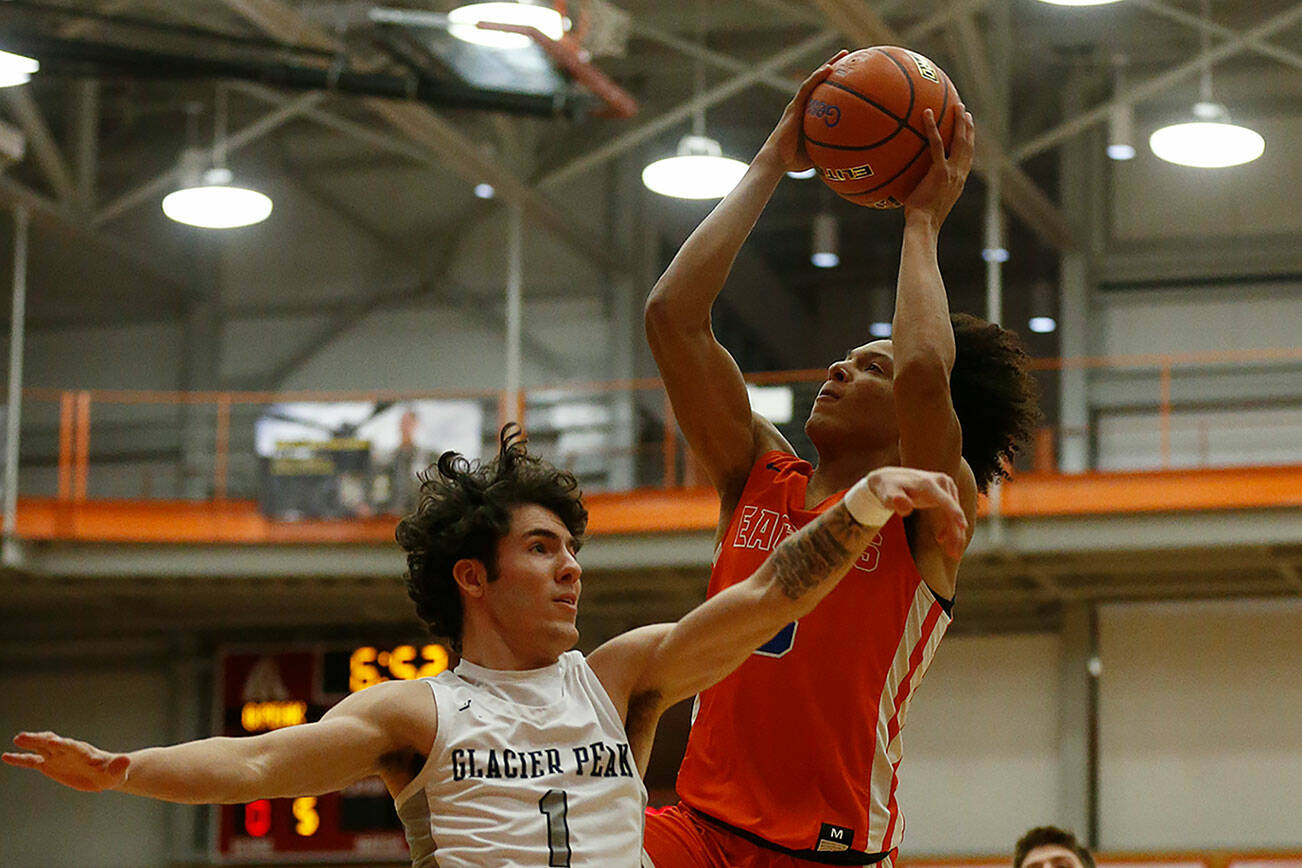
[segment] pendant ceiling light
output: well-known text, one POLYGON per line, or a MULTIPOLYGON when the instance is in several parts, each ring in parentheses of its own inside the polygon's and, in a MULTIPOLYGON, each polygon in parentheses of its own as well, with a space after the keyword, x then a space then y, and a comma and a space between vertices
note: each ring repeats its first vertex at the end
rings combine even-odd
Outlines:
POLYGON ((735 187, 748 168, 746 163, 723 156, 720 143, 702 135, 687 135, 680 140, 676 156, 659 159, 646 166, 642 173, 643 184, 649 189, 664 196, 689 199, 715 199, 723 197, 735 187))
POLYGON ((815 216, 812 226, 812 240, 811 263, 815 266, 821 268, 836 268, 840 263, 838 248, 839 227, 835 215, 829 212, 821 212, 815 216))
POLYGON ((162 201, 162 208, 166 216, 177 222, 202 228, 225 229, 252 225, 266 220, 272 210, 272 199, 257 191, 232 185, 233 175, 229 169, 218 167, 209 169, 192 183, 167 195, 162 201))
MULTIPOLYGON (((1111 160, 1126 161, 1133 159, 1135 155, 1133 127, 1133 106, 1130 102, 1118 101, 1109 112, 1107 155, 1111 160)), ((1123 55, 1119 55, 1114 58, 1114 85, 1113 92, 1114 100, 1122 100, 1126 87, 1125 69, 1128 59, 1123 55)))
MULTIPOLYGON (((1260 158, 1265 148, 1264 138, 1252 129, 1231 123, 1228 109, 1213 100, 1210 62, 1205 62, 1202 72, 1199 101, 1193 107, 1193 120, 1164 127, 1154 132, 1149 139, 1150 148, 1156 156, 1170 163, 1201 168, 1220 168, 1244 164, 1260 158)), ((1210 26, 1202 29, 1201 50, 1205 57, 1210 50, 1210 26)), ((1204 22, 1210 25, 1210 0, 1202 0, 1202 15, 1204 22)))
POLYGON ((1032 286, 1030 311, 1028 318, 1028 327, 1030 331, 1039 334, 1053 333, 1057 327, 1053 294, 1053 286, 1046 281, 1038 281, 1032 286))
POLYGON ((565 33, 565 20, 557 10, 548 6, 525 2, 483 2, 467 4, 451 11, 448 15, 448 31, 454 38, 482 46, 505 49, 519 49, 533 44, 533 40, 525 34, 482 28, 478 26, 480 22, 486 22, 534 27, 550 39, 559 40, 565 33))
POLYGON ((1171 163, 1200 168, 1220 168, 1243 164, 1257 159, 1264 153, 1265 145, 1264 137, 1252 129, 1230 123, 1228 110, 1222 105, 1208 101, 1196 103, 1192 110, 1196 120, 1164 127, 1154 132, 1149 139, 1150 148, 1156 156, 1171 163))
POLYGON ((21 85, 27 83, 33 74, 39 71, 40 65, 37 60, 21 55, 0 50, 0 88, 21 85))
MULTIPOLYGON (((162 202, 163 214, 177 222, 202 228, 227 229, 251 225, 265 221, 272 211, 272 200, 264 194, 254 190, 233 185, 233 173, 225 166, 226 148, 225 134, 226 116, 225 90, 219 87, 218 92, 214 143, 211 156, 193 148, 187 149, 181 159, 183 187, 167 195, 162 202), (201 167, 211 159, 211 167, 205 170, 201 167)), ((192 127, 197 114, 192 111, 190 115, 192 127)))
MULTIPOLYGON (((659 159, 646 166, 641 174, 644 185, 653 192, 670 197, 701 200, 721 198, 729 193, 741 179, 749 166, 744 162, 724 156, 719 142, 705 135, 704 109, 698 107, 693 117, 693 132, 679 140, 676 156, 659 159)), ((704 89, 704 64, 698 55, 695 63, 694 90, 698 106, 704 89)), ((704 45, 704 30, 701 2, 697 1, 696 7, 697 42, 704 45)))

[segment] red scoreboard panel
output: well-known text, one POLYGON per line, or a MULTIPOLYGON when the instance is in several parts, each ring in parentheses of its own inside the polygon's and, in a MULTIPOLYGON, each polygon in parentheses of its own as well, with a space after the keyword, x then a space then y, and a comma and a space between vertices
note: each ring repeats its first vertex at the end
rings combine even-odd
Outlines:
MULTIPOLYGON (((381 682, 431 676, 448 667, 448 650, 437 644, 400 644, 395 646, 323 645, 267 648, 229 648, 219 651, 215 729, 218 735, 241 737, 318 720, 332 706, 349 694, 381 682)), ((341 792, 216 807, 212 851, 217 860, 229 862, 288 862, 404 860, 409 857, 404 835, 386 787, 377 776, 359 781, 341 792)))

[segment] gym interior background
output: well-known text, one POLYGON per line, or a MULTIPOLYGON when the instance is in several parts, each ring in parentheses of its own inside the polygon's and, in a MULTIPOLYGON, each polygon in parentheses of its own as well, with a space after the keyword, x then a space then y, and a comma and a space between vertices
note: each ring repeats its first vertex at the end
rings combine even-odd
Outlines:
MULTIPOLYGON (((1021 332, 1038 365, 1046 427, 986 509, 961 577, 954 625, 912 710, 902 780, 907 863, 1001 864, 1024 828, 1050 822, 1074 828, 1114 861, 1219 865, 1302 859, 1302 345, 1302 3, 1279 0, 1141 0, 1074 8, 1027 0, 575 0, 568 5, 581 50, 496 52, 453 40, 440 18, 454 2, 14 0, 0 4, 0 47, 41 61, 29 84, 0 90, 4 273, 26 302, 11 318, 10 470, 0 596, 0 731, 51 727, 118 750, 212 734, 232 720, 220 688, 229 655, 327 649, 322 660, 425 642, 401 586, 392 514, 409 500, 406 469, 446 448, 491 450, 500 420, 524 416, 535 450, 580 475, 593 513, 580 618, 582 650, 637 624, 678 617, 704 596, 715 506, 674 429, 641 333, 641 304, 663 266, 712 203, 666 198, 642 187, 640 170, 696 131, 748 161, 805 73, 840 47, 904 43, 945 67, 978 120, 979 163, 941 238, 942 265, 954 309, 993 317, 1021 332), (1190 115, 1209 83, 1213 99, 1267 141, 1259 160, 1223 170, 1171 166, 1149 152, 1149 132, 1190 115), (222 232, 177 224, 159 203, 216 158, 275 203, 266 222, 222 232), (1134 159, 1110 160, 1108 145, 1130 143, 1134 159)), ((715 330, 755 380, 755 395, 795 443, 825 366, 889 315, 901 219, 839 201, 816 180, 787 179, 760 221, 716 309, 715 330), (815 216, 831 216, 839 265, 811 265, 815 216)), ((82 796, 9 768, 0 773, 0 862, 7 866, 158 866, 214 861, 224 815, 114 795, 82 796)), ((667 801, 688 721, 683 705, 666 716, 648 784, 667 801)), ((348 858, 386 865, 382 834, 348 858)), ((280 859, 257 843, 240 852, 256 862, 280 859)))

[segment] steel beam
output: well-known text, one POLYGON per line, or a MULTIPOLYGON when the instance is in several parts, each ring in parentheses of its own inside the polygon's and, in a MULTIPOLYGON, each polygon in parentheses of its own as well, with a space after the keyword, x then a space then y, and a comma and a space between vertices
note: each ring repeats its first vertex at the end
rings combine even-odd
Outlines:
MULTIPOLYGON (((829 48, 836 42, 833 31, 822 31, 758 65, 752 62, 729 57, 664 32, 635 25, 639 33, 723 68, 743 70, 736 78, 723 82, 692 100, 666 112, 610 141, 543 175, 536 186, 540 189, 548 189, 620 155, 633 147, 690 117, 696 110, 707 108, 725 100, 751 85, 763 84, 788 96, 793 95, 800 81, 793 79, 788 80, 777 74, 778 70, 816 50, 829 48)), ((922 38, 942 28, 956 15, 975 12, 991 0, 960 0, 947 6, 904 33, 903 39, 910 41, 922 38)))
POLYGON ((368 107, 395 128, 420 145, 442 156, 445 164, 469 181, 490 183, 507 202, 519 205, 530 219, 594 265, 622 275, 627 271, 627 257, 603 244, 590 229, 542 193, 531 188, 523 179, 505 171, 484 153, 482 149, 447 121, 422 105, 384 100, 367 100, 368 107))
MULTIPOLYGON (((238 131, 227 138, 225 148, 228 156, 268 134, 324 100, 325 93, 307 93, 291 101, 238 131)), ((155 199, 181 179, 182 169, 179 163, 174 167, 129 191, 109 203, 94 216, 92 225, 99 227, 132 209, 155 199)))
POLYGON ((76 202, 79 210, 88 216, 94 211, 98 170, 99 122, 100 117, 99 96, 99 82, 94 79, 81 79, 74 84, 74 104, 72 122, 72 141, 73 167, 76 185, 76 202))
MULTIPOLYGON (((540 189, 550 189, 611 159, 691 117, 697 112, 727 99, 791 64, 798 62, 814 52, 827 50, 837 40, 837 33, 826 29, 807 38, 763 62, 751 66, 749 71, 726 81, 589 151, 572 161, 543 175, 536 186, 540 189)), ((787 91, 794 91, 794 83, 787 91)))
POLYGON ((177 281, 141 258, 134 249, 87 227, 72 210, 41 195, 4 175, 0 175, 0 202, 25 205, 30 209, 34 220, 41 221, 71 235, 82 245, 87 245, 110 263, 116 262, 131 273, 155 282, 173 293, 188 296, 193 295, 193 288, 177 281))
MULTIPOLYGON (((1242 35, 1238 32, 1157 0, 1133 0, 1133 4, 1152 13, 1222 38, 1234 39, 1242 35)), ((1302 70, 1302 55, 1293 52, 1272 44, 1260 38, 1249 38, 1245 44, 1245 49, 1276 60, 1295 69, 1302 70)))
MULTIPOLYGON (((579 221, 546 196, 530 188, 526 182, 485 157, 477 145, 450 123, 424 105, 369 98, 363 101, 367 107, 420 146, 439 154, 442 163, 472 183, 484 181, 493 185, 506 200, 520 206, 527 218, 596 266, 624 274, 627 257, 596 242, 579 221)), ((266 33, 288 43, 336 51, 347 50, 339 42, 282 0, 221 0, 230 8, 256 24, 266 33)))
POLYGON ((36 104, 30 92, 30 87, 7 88, 0 92, 13 117, 18 123, 27 137, 31 152, 57 199, 63 203, 73 203, 76 198, 76 189, 71 171, 58 146, 40 109, 36 104))
MULTIPOLYGON (((505 316, 492 305, 484 305, 480 299, 466 300, 454 299, 441 289, 447 265, 441 258, 432 268, 417 268, 418 278, 414 285, 396 290, 391 286, 368 291, 360 296, 351 298, 329 310, 332 318, 301 343, 299 349, 268 372, 255 387, 264 389, 280 387, 287 378, 322 351, 330 342, 345 334, 362 321, 366 315, 385 306, 426 297, 438 304, 451 307, 494 332, 506 334, 505 316)), ((304 179, 300 174, 291 172, 299 189, 316 202, 389 254, 401 259, 417 260, 417 252, 379 230, 350 209, 304 179)), ((532 359, 562 374, 570 373, 570 363, 546 345, 529 335, 522 337, 522 346, 532 359)), ((323 312, 318 305, 316 313, 323 312)))
MULTIPOLYGON (((1000 173, 1000 186, 1003 202, 1010 212, 1018 217, 1043 241, 1058 249, 1073 249, 1076 245, 1075 233, 1057 206, 1007 155, 996 138, 978 121, 977 128, 977 150, 974 168, 978 175, 988 180, 993 172, 1000 173)), ((862 0, 814 0, 832 22, 843 30, 846 36, 860 44, 911 44, 916 37, 909 33, 898 35, 862 0)), ((961 9, 949 8, 946 15, 959 14, 961 9)))
POLYGON ((1291 26, 1302 19, 1302 3, 1297 3, 1288 9, 1268 19, 1211 50, 1150 79, 1128 88, 1123 95, 1067 120, 1056 127, 1032 139, 1013 152, 1012 159, 1019 163, 1050 149, 1095 124, 1106 121, 1114 107, 1143 101, 1165 91, 1208 66, 1247 50, 1251 45, 1291 26))

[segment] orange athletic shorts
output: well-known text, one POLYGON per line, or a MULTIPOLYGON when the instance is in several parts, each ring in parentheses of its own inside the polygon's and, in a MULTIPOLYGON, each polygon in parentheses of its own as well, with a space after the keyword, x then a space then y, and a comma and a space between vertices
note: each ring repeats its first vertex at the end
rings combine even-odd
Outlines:
MULTIPOLYGON (((819 864, 759 846, 705 819, 702 815, 681 803, 663 808, 647 808, 645 820, 644 851, 656 868, 810 868, 819 864)), ((873 864, 873 868, 892 868, 894 853, 873 864)))

